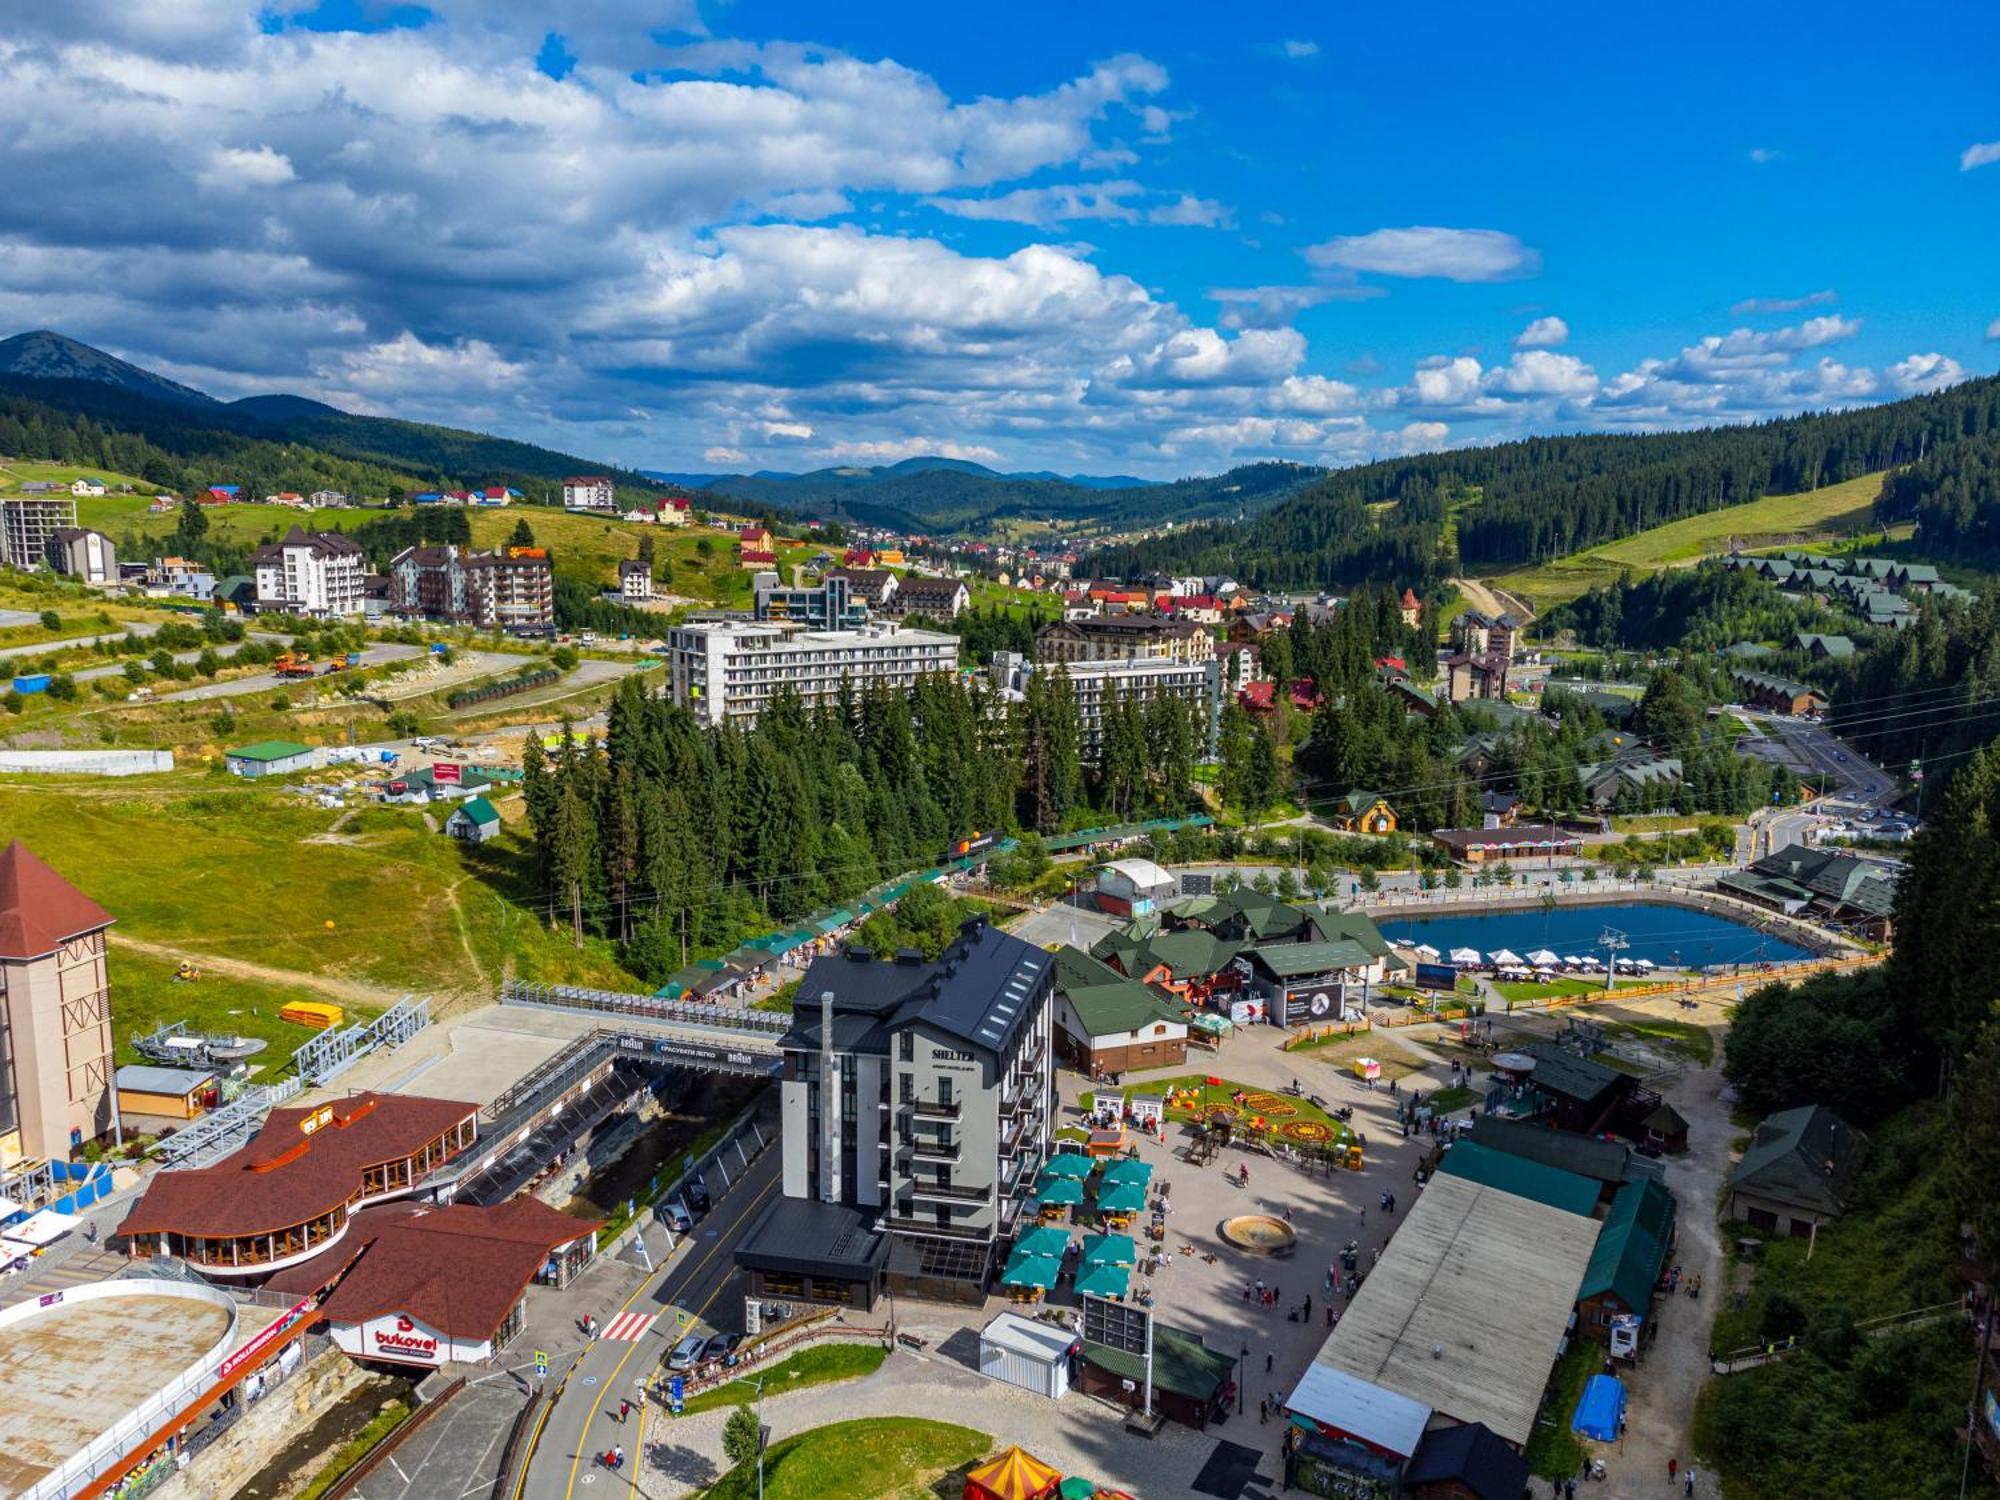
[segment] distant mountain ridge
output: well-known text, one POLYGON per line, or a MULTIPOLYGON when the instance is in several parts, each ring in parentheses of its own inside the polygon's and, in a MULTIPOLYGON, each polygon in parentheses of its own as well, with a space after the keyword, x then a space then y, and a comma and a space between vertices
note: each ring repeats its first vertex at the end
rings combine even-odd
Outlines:
POLYGON ((601 473, 632 489, 650 489, 653 482, 637 472, 516 440, 437 425, 347 413, 323 402, 289 393, 262 394, 224 403, 57 332, 39 330, 0 340, 0 393, 10 393, 60 412, 86 416, 106 427, 142 438, 173 457, 281 484, 303 489, 311 486, 311 454, 301 455, 294 473, 285 469, 281 451, 248 457, 253 445, 298 445, 338 463, 363 466, 377 483, 399 478, 406 490, 507 482, 546 494, 570 474, 601 473))
MULTIPOLYGON (((513 483, 534 499, 549 499, 562 477, 597 472, 632 490, 670 483, 708 494, 731 509, 768 509, 792 517, 838 519, 922 532, 974 532, 1006 519, 1062 521, 1108 530, 1252 516, 1324 475, 1323 469, 1278 462, 1251 464, 1220 474, 1162 483, 1123 475, 1058 475, 1052 472, 1007 473, 967 460, 927 454, 882 467, 838 466, 805 473, 706 474, 632 470, 502 437, 395 418, 356 415, 296 394, 270 392, 225 403, 57 332, 39 329, 0 341, 0 395, 12 395, 144 440, 192 479, 204 471, 251 485, 306 489, 332 485, 334 468, 344 466, 351 480, 409 490, 513 483)), ((166 484, 164 470, 147 477, 166 484)))
POLYGON ((1273 461, 1241 466, 1223 474, 1162 482, 1123 476, 1058 476, 1048 471, 1006 474, 966 460, 921 455, 881 467, 840 466, 803 473, 705 474, 646 471, 651 478, 715 496, 720 500, 808 518, 836 519, 923 531, 974 531, 1002 519, 1060 520, 1120 529, 1166 521, 1222 520, 1255 514, 1327 473, 1318 467, 1273 461))
POLYGON ((0 340, 0 372, 35 379, 91 381, 106 384, 154 399, 198 406, 219 406, 213 397, 141 368, 53 330, 35 330, 0 340))

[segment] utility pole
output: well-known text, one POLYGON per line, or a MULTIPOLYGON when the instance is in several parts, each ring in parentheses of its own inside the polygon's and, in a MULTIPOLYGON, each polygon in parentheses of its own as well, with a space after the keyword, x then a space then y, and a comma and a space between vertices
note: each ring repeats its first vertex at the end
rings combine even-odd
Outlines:
POLYGON ((1613 989, 1616 970, 1617 954, 1631 946, 1624 932, 1606 927, 1602 932, 1598 941, 1607 952, 1605 989, 1608 993, 1613 989))

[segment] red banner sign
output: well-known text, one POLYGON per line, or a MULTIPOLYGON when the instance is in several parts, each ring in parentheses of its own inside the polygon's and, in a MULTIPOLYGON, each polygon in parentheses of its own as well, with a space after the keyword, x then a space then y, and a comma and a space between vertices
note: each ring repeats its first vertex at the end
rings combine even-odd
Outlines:
POLYGON ((225 1380, 235 1371, 258 1358, 279 1340, 309 1312, 314 1304, 314 1298, 309 1296, 301 1300, 248 1343, 227 1357, 218 1368, 218 1380, 225 1380))

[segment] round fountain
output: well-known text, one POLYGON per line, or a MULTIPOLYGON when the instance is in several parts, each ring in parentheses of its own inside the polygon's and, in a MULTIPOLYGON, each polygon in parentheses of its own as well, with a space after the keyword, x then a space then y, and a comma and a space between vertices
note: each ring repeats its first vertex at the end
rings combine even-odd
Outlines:
POLYGON ((1228 1218, 1221 1223, 1218 1230, 1225 1241, 1236 1248, 1250 1253, 1269 1256, 1283 1256, 1291 1254, 1297 1247, 1297 1237, 1292 1226, 1276 1216, 1257 1214, 1246 1214, 1228 1218))

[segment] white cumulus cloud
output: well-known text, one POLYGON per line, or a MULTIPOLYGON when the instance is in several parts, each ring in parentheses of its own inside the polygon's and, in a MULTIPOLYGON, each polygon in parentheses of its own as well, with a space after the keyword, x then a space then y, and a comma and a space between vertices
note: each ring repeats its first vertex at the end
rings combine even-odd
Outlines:
POLYGON ((1984 338, 1989 342, 2000 341, 2000 318, 1997 318, 1986 327, 1984 338))
POLYGON ((1757 314, 1783 314, 1801 311, 1814 306, 1833 304, 1838 300, 1836 292, 1829 287, 1805 295, 1793 297, 1751 297, 1738 302, 1729 309, 1733 317, 1757 314))
POLYGON ((1962 154, 1960 164, 1961 171, 1968 171, 2000 161, 2000 141, 1978 143, 1967 147, 1962 154))
POLYGON ((1549 315, 1536 318, 1513 340, 1514 347, 1521 349, 1549 348, 1559 346, 1568 340, 1570 330, 1565 321, 1557 316, 1549 315))
POLYGON ((1534 275, 1540 268, 1540 254, 1510 233, 1488 229, 1466 229, 1416 226, 1380 229, 1363 235, 1337 237, 1305 249, 1306 260, 1317 266, 1402 277, 1447 279, 1460 282, 1494 282, 1534 275))
POLYGON ((1282 51, 1287 58, 1298 60, 1310 58, 1318 55, 1321 49, 1317 42, 1306 39, 1288 39, 1281 43, 1282 51))
POLYGON ((1914 393, 1938 390, 1965 380, 1969 374, 1957 361, 1939 353, 1914 353, 1888 367, 1887 375, 1890 382, 1899 392, 1914 393))

